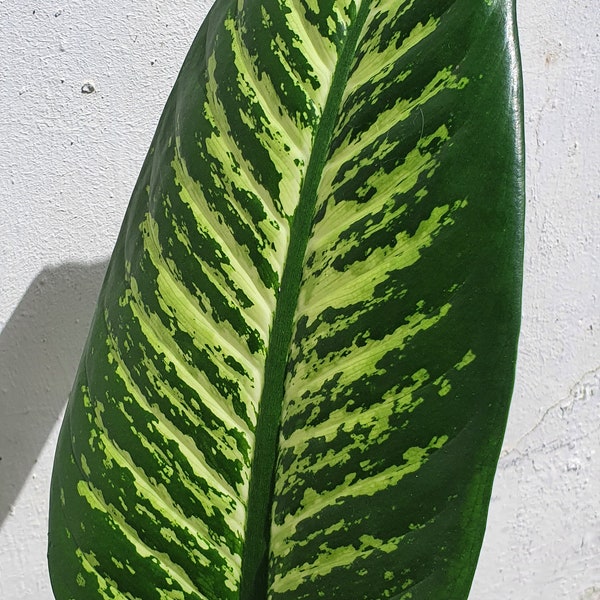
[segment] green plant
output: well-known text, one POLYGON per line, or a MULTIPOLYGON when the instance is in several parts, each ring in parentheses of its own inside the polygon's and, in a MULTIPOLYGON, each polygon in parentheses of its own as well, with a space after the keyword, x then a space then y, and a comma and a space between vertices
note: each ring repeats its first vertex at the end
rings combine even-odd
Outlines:
POLYGON ((137 184, 107 274, 58 445, 52 484, 49 560, 56 598, 224 599, 465 599, 468 593, 483 534, 490 491, 511 394, 520 311, 523 176, 519 76, 511 5, 508 0, 239 0, 218 0, 193 44, 163 114, 137 184))

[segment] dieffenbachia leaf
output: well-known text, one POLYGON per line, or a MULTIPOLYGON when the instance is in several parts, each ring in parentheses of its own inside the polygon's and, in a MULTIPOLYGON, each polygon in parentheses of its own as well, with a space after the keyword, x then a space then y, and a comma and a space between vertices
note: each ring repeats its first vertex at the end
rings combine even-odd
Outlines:
POLYGON ((465 599, 468 593, 484 529, 488 501, 512 387, 520 301, 523 193, 519 73, 510 0, 218 0, 195 40, 163 114, 117 242, 60 437, 53 476, 49 554, 56 598, 165 600, 465 599))

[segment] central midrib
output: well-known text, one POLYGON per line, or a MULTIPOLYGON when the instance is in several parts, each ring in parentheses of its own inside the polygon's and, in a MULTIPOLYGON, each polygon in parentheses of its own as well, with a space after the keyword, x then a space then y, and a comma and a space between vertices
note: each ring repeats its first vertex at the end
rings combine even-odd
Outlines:
POLYGON ((284 381, 288 352, 291 340, 294 316, 301 284, 303 262, 312 224, 319 185, 359 36, 369 11, 369 1, 363 1, 348 31, 345 44, 337 64, 321 120, 314 138, 313 148, 300 194, 299 202, 290 229, 290 241, 271 332, 270 342, 265 364, 265 380, 255 434, 256 438, 249 492, 240 592, 240 600, 265 600, 267 596, 267 578, 272 499, 277 452, 277 446, 284 388, 284 381))

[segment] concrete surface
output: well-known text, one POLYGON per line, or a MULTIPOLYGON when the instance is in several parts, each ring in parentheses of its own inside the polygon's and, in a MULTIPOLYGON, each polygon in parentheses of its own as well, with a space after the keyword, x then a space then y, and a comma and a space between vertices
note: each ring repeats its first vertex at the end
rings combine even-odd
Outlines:
MULTIPOLYGON (((0 4, 0 39, 5 52, 0 80, 0 451, 0 600, 52 600, 45 564, 47 496, 57 426, 86 335, 95 299, 123 214, 159 116, 185 54, 208 7, 208 0, 153 0, 55 1, 5 0, 0 4)), ((487 533, 470 600, 600 600, 600 303, 600 155, 599 132, 600 41, 595 0, 549 0, 542 6, 532 0, 520 0, 519 20, 524 69, 528 192, 523 323, 515 395, 494 490, 487 533)))

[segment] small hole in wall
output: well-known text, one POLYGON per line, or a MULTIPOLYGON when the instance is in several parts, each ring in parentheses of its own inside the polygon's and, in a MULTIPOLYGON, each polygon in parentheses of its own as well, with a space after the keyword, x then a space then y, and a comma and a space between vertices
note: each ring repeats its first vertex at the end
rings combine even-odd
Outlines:
POLYGON ((94 82, 90 81, 85 81, 81 88, 81 93, 86 94, 90 94, 94 92, 96 90, 94 82))

